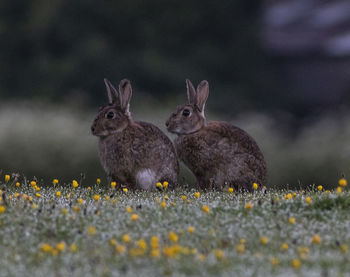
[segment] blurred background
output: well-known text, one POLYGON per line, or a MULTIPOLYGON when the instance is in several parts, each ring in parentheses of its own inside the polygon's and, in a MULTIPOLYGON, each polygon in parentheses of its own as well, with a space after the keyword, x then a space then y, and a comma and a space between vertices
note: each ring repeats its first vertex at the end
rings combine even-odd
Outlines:
MULTIPOLYGON (((133 86, 131 109, 134 119, 153 122, 165 131, 164 123, 175 106, 186 101, 185 78, 189 78, 195 84, 206 78, 210 84, 210 94, 207 104, 207 118, 227 121, 244 129, 256 139, 267 160, 270 185, 298 186, 316 183, 332 186, 342 174, 350 175, 350 2, 346 0, 267 0, 263 1, 227 0, 216 2, 208 0, 167 1, 153 0, 145 1, 137 0, 101 1, 83 0, 19 1, 1 0, 0 5, 0 169, 7 173, 17 172, 31 178, 35 176, 48 181, 55 177, 67 183, 85 173, 85 184, 93 184, 98 176, 106 182, 105 175, 99 163, 97 149, 97 138, 90 135, 90 127, 99 107, 107 102, 103 79, 107 77, 117 85, 122 78, 130 79, 133 86)), ((181 175, 188 183, 195 183, 192 175, 184 168, 181 175)))

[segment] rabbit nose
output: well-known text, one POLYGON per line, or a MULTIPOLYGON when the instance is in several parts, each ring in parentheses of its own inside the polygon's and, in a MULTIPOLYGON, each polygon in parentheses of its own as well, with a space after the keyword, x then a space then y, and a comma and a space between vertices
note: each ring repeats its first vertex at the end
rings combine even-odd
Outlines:
POLYGON ((169 127, 169 121, 166 121, 165 125, 167 126, 165 127, 169 127))
POLYGON ((95 130, 95 126, 91 126, 91 130, 93 134, 95 130))

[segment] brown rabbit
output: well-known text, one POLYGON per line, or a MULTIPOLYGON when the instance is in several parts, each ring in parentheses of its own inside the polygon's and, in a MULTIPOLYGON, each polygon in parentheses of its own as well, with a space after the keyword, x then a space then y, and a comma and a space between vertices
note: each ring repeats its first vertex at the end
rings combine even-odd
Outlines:
POLYGON ((156 183, 160 181, 167 181, 171 185, 175 185, 177 182, 179 167, 174 147, 172 143, 169 139, 162 131, 152 124, 138 121, 133 121, 129 111, 129 104, 132 94, 132 88, 129 80, 123 79, 119 85, 119 93, 115 88, 106 78, 105 83, 107 89, 109 101, 109 105, 101 107, 91 127, 92 134, 99 137, 99 154, 101 163, 104 169, 111 180, 135 189, 143 189, 148 190, 156 187, 156 183))
POLYGON ((196 177, 199 185, 202 189, 207 189, 214 185, 217 188, 222 188, 225 184, 232 185, 241 189, 251 190, 253 182, 263 185, 266 179, 266 164, 263 155, 255 141, 244 131, 237 127, 225 122, 212 121, 207 123, 204 112, 205 105, 209 94, 209 85, 207 81, 202 81, 198 86, 196 91, 191 82, 186 79, 187 89, 188 103, 177 107, 166 123, 168 131, 178 135, 175 141, 175 146, 178 156, 193 173, 196 177))

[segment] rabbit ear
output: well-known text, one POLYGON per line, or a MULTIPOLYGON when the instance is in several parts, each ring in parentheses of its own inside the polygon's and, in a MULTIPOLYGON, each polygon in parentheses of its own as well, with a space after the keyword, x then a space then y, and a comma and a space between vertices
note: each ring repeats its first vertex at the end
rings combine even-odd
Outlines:
POLYGON ((118 98, 117 99, 118 93, 116 89, 107 78, 104 78, 104 80, 106 87, 108 95, 109 103, 111 104, 115 104, 117 102, 118 98))
POLYGON ((196 104, 203 115, 205 106, 209 93, 209 85, 207 81, 205 80, 204 80, 198 85, 197 89, 196 100, 196 104))
POLYGON ((188 100, 189 104, 191 104, 195 105, 196 103, 196 93, 195 89, 193 85, 189 79, 186 79, 187 93, 188 100))
POLYGON ((127 114, 129 114, 129 104, 131 99, 132 93, 132 89, 130 81, 126 79, 124 79, 120 81, 119 88, 119 97, 121 109, 123 111, 127 114))

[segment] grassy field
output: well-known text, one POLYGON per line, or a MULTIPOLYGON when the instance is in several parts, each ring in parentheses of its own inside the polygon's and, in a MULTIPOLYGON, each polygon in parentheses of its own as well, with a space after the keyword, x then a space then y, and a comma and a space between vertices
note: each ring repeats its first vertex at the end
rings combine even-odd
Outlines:
POLYGON ((273 190, 269 191, 259 188, 253 193, 237 193, 228 189, 224 191, 200 192, 189 190, 142 192, 123 191, 117 184, 115 188, 102 184, 83 187, 77 182, 53 185, 30 181, 16 183, 13 177, 5 181, 2 174, 0 212, 0 276, 235 276, 350 276, 349 250, 350 242, 350 194, 345 186, 329 191, 325 188, 314 186, 304 191, 273 190))

